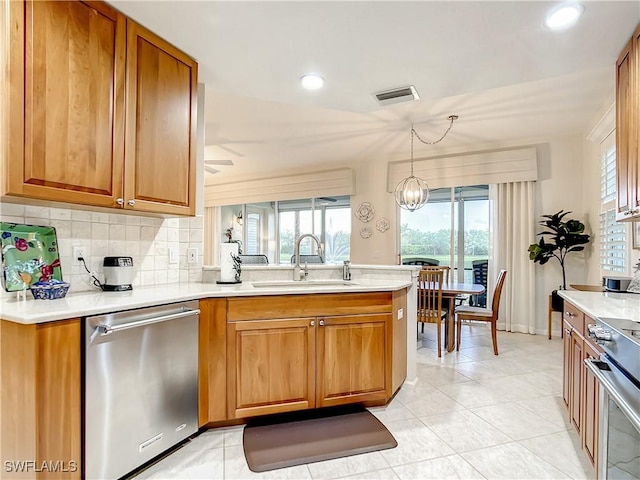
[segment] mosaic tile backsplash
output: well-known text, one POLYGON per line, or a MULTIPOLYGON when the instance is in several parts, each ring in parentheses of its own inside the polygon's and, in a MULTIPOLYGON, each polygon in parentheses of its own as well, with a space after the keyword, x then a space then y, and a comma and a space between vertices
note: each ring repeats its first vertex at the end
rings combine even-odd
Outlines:
MULTIPOLYGON (((202 278, 203 220, 202 216, 183 218, 160 218, 114 213, 107 213, 42 206, 32 206, 2 202, 0 206, 0 221, 55 227, 58 239, 63 279, 71 284, 71 291, 95 290, 90 278, 81 265, 74 265, 73 246, 83 246, 88 268, 95 273, 100 281, 104 281, 102 266, 103 257, 117 255, 133 257, 135 276, 133 286, 191 282, 200 282, 202 278), (187 264, 187 251, 190 247, 198 250, 198 262, 187 264), (177 262, 170 262, 170 252, 176 252, 177 262)), ((3 290, 2 295, 10 295, 3 290)))

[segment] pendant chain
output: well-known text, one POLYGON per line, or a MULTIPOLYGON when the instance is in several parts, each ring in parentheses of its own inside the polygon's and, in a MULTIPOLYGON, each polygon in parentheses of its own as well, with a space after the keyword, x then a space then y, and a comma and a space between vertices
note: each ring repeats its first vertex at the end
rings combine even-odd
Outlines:
POLYGON ((447 118, 450 120, 450 124, 442 136, 438 139, 434 141, 427 141, 423 140, 415 130, 412 123, 411 129, 412 133, 412 154, 411 158, 413 158, 413 134, 418 138, 418 140, 425 144, 431 145, 436 144, 442 141, 446 136, 452 127, 453 123, 459 117, 456 115, 451 115, 447 118))

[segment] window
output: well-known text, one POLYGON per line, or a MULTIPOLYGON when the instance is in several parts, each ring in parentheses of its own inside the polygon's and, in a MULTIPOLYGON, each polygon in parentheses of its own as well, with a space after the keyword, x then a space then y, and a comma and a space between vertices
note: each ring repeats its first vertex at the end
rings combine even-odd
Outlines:
POLYGON ((626 226, 622 223, 616 222, 616 158, 615 131, 601 142, 601 202, 600 225, 600 255, 601 271, 606 272, 626 272, 626 226))
MULTIPOLYGON (((239 243, 242 253, 252 255, 263 254, 268 257, 269 263, 290 264, 294 251, 295 239, 306 233, 312 233, 318 236, 323 246, 325 263, 341 263, 350 257, 351 212, 349 195, 308 199, 227 206, 220 207, 222 242, 227 241, 227 232, 231 231, 232 239, 239 243)), ((300 254, 311 255, 317 254, 316 244, 310 239, 302 239, 300 254)))
POLYGON ((473 284, 473 261, 488 259, 489 247, 489 210, 488 185, 471 186, 437 189, 432 190, 427 204, 416 212, 401 211, 401 254, 403 263, 425 261, 453 267, 456 281, 464 281, 473 284))

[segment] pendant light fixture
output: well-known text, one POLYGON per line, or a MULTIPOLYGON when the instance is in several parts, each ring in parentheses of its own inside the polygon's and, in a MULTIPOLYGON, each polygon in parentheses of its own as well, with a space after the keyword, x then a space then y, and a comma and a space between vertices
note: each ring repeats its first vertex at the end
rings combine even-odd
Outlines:
POLYGON ((414 129, 413 124, 411 126, 411 167, 410 176, 400 181, 396 187, 394 192, 396 203, 402 208, 409 211, 414 211, 425 205, 429 198, 429 188, 426 182, 422 179, 414 175, 413 164, 413 152, 414 136, 423 143, 431 145, 436 144, 443 140, 452 127, 453 123, 459 117, 456 115, 449 115, 450 124, 447 129, 439 139, 431 142, 423 140, 414 129))

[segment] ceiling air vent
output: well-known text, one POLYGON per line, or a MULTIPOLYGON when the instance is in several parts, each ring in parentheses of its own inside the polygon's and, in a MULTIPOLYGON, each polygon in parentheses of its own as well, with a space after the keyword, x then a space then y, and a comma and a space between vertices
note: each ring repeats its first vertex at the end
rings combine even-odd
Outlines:
POLYGON ((374 93, 374 96, 381 105, 388 105, 402 102, 418 100, 420 98, 414 86, 409 86, 374 93))

